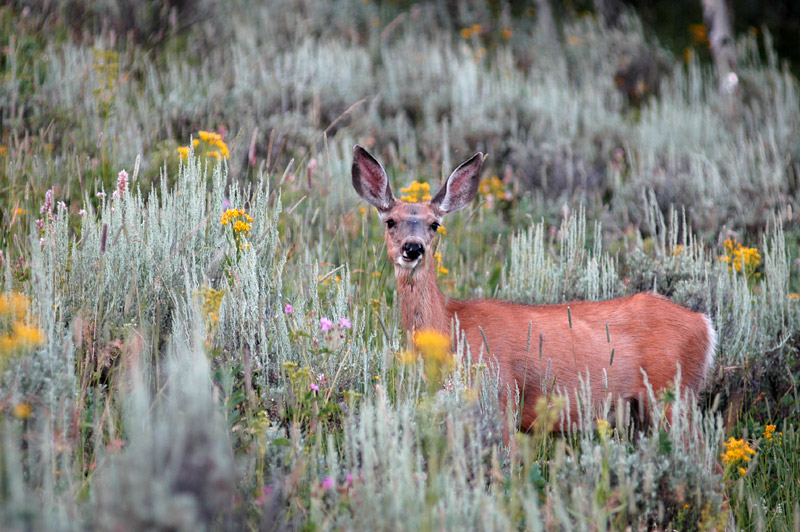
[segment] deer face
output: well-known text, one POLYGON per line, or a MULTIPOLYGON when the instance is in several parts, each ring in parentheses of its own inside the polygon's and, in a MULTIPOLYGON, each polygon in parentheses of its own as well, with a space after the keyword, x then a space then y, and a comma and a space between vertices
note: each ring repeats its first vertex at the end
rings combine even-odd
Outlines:
POLYGON ((355 190, 363 199, 376 208, 385 227, 385 235, 388 254, 398 273, 404 270, 416 271, 430 254, 439 227, 445 214, 462 208, 473 200, 478 190, 479 176, 484 156, 479 152, 458 167, 448 178, 432 200, 418 203, 407 203, 398 201, 393 195, 385 172, 381 165, 362 146, 356 145, 354 149, 354 157, 352 169, 352 179, 355 190))
POLYGON ((442 215, 427 201, 420 203, 410 203, 396 202, 391 209, 380 216, 386 230, 385 234, 388 254, 393 264, 401 268, 410 269, 416 269, 426 256, 430 256, 430 251, 438 228, 441 224, 442 215))

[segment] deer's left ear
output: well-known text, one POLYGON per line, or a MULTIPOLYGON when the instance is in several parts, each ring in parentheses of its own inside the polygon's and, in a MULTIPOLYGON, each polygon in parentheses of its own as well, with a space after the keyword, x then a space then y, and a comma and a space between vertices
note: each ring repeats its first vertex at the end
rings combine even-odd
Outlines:
POLYGON ((484 157, 483 153, 479 152, 456 168, 448 178, 430 203, 438 208, 442 215, 461 209, 470 203, 475 197, 478 190, 480 173, 484 157))

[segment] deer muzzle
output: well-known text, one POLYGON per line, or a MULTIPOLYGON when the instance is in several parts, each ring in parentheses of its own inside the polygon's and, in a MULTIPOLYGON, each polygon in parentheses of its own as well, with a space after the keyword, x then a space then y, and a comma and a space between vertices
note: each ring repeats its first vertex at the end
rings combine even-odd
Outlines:
POLYGON ((418 259, 424 254, 424 248, 422 244, 414 242, 405 242, 402 247, 402 258, 407 261, 410 262, 416 261, 418 259))

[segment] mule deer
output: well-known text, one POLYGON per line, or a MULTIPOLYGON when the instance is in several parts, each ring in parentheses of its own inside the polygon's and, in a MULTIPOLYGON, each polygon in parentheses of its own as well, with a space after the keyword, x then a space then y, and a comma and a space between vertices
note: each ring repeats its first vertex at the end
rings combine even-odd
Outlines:
MULTIPOLYGON (((602 382, 604 369, 613 379, 610 388, 623 401, 635 401, 647 395, 642 369, 656 392, 671 385, 680 366, 683 386, 698 393, 713 363, 716 340, 714 328, 706 315, 688 310, 659 295, 648 293, 599 302, 577 302, 553 305, 526 305, 490 299, 455 300, 446 298, 437 286, 432 248, 443 216, 471 204, 477 192, 484 155, 477 153, 454 170, 431 200, 414 203, 400 202, 393 196, 386 173, 378 161, 360 146, 355 145, 351 180, 357 193, 368 203, 376 208, 385 228, 385 238, 388 255, 393 264, 401 301, 402 326, 409 332, 431 329, 449 335, 454 317, 473 352, 481 350, 498 363, 501 384, 520 389, 522 406, 519 417, 522 430, 530 429, 535 421, 534 400, 542 394, 542 381, 550 358, 550 375, 562 389, 570 392, 580 387, 579 374, 595 383, 602 382), (542 358, 528 348, 531 336, 541 342, 542 358), (609 338, 614 351, 613 362, 609 356, 609 338)), ((594 385, 592 401, 602 399, 599 385, 594 385)), ((577 404, 572 404, 568 419, 577 420, 577 404)))

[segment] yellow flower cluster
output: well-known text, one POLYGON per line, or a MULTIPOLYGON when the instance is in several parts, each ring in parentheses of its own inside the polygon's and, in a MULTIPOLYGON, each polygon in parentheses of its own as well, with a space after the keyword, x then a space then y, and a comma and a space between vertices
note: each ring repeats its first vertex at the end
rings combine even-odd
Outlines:
POLYGON ((225 225, 231 224, 234 232, 237 233, 245 233, 249 232, 253 218, 246 214, 245 209, 227 209, 222 215, 220 223, 224 226, 225 225))
POLYGON ((202 286, 200 290, 195 291, 194 295, 198 296, 201 301, 201 309, 206 318, 207 322, 212 323, 216 323, 220 320, 218 315, 222 299, 227 290, 219 290, 205 286, 202 286))
POLYGON ((692 39, 695 44, 704 45, 708 45, 709 41, 708 39, 707 28, 704 24, 690 24, 689 29, 692 36, 692 39))
POLYGON ((0 294, 0 315, 10 315, 17 319, 22 319, 27 313, 29 305, 28 297, 16 292, 12 292, 10 293, 0 294))
POLYGON ((28 313, 29 301, 27 297, 22 294, 13 292, 0 295, 0 367, 2 366, 5 356, 26 352, 43 343, 45 339, 44 333, 36 327, 28 324, 25 320, 28 313))
POLYGON ((430 329, 417 331, 414 336, 414 342, 416 347, 425 357, 435 359, 443 362, 450 363, 452 359, 450 351, 451 342, 449 336, 438 331, 430 329))
POLYGON ((450 353, 450 340, 449 336, 435 330, 429 329, 417 331, 414 336, 414 343, 416 347, 422 354, 425 359, 448 365, 452 363, 452 357, 450 353))
MULTIPOLYGON (((210 157, 216 159, 222 158, 229 159, 230 155, 229 149, 226 143, 222 140, 222 136, 218 133, 205 131, 198 131, 199 138, 193 139, 192 145, 198 152, 203 153, 206 157, 210 157), (205 145, 199 150, 201 142, 205 145)), ((183 159, 187 158, 190 150, 190 146, 182 146, 178 148, 179 155, 183 159)))
POLYGON ((449 272, 449 270, 443 266, 443 262, 441 253, 436 251, 435 256, 437 272, 437 273, 443 275, 447 275, 449 272))
POLYGON ((772 442, 776 442, 780 445, 782 442, 782 432, 776 432, 777 426, 769 424, 765 428, 764 433, 764 437, 767 441, 772 442))
POLYGON ((725 452, 722 455, 723 462, 726 466, 733 467, 738 467, 738 471, 742 475, 746 474, 746 470, 743 466, 750 461, 751 457, 756 454, 756 451, 749 447, 749 443, 741 439, 737 439, 730 437, 728 441, 724 443, 725 452))
POLYGON ((415 180, 407 188, 401 188, 401 192, 405 194, 401 198, 402 202, 417 203, 423 201, 428 201, 432 199, 430 192, 430 184, 423 182, 419 182, 415 180))
POLYGON ((613 431, 611 427, 610 422, 601 418, 597 418, 597 428, 600 439, 603 443, 607 442, 613 431))
POLYGON ((486 198, 492 196, 497 199, 500 200, 505 198, 505 186, 502 180, 495 176, 490 176, 492 177, 482 179, 479 185, 479 193, 486 198))
POLYGON ((206 327, 206 345, 210 347, 212 343, 219 325, 219 310, 221 306, 222 299, 226 292, 225 290, 219 290, 205 286, 203 286, 192 294, 199 300, 201 309, 206 327))
POLYGON ((759 278, 759 273, 755 271, 760 264, 761 256, 756 248, 749 248, 745 247, 734 239, 728 238, 724 241, 725 255, 719 256, 719 261, 728 264, 729 271, 735 270, 737 272, 741 272, 744 267, 744 273, 749 280, 753 280, 759 278))
POLYGON ((467 39, 471 38, 473 35, 478 36, 483 32, 483 27, 479 24, 474 24, 470 27, 461 29, 460 34, 462 38, 467 39))
POLYGON ((12 410, 12 414, 19 419, 26 419, 30 417, 33 412, 33 408, 30 404, 26 402, 22 402, 15 405, 12 410))
POLYGON ((541 396, 536 401, 534 408, 536 416, 534 423, 535 430, 541 434, 551 432, 555 427, 561 418, 561 414, 566 407, 566 400, 561 396, 556 396, 547 397, 541 396))

